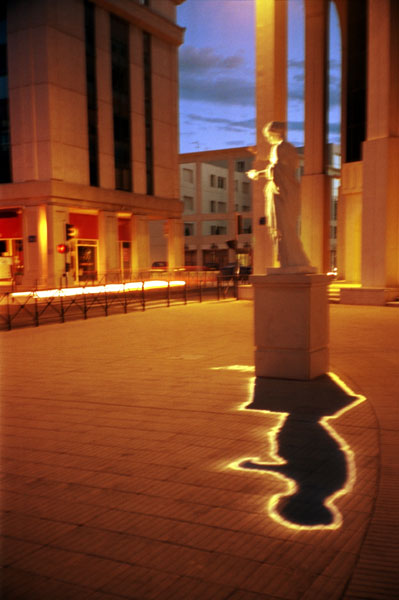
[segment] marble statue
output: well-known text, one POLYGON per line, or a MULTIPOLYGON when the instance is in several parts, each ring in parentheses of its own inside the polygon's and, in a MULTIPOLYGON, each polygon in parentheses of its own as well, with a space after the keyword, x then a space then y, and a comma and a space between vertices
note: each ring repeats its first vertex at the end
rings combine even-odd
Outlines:
POLYGON ((295 148, 285 140, 285 124, 280 122, 271 122, 263 128, 262 133, 270 145, 269 161, 265 169, 259 171, 254 169, 247 172, 247 176, 253 180, 257 180, 261 176, 265 176, 266 182, 264 189, 265 205, 265 213, 268 227, 272 238, 277 247, 280 269, 269 269, 268 272, 295 273, 313 273, 317 270, 311 266, 302 245, 297 229, 300 210, 300 192, 299 183, 296 177, 297 155, 295 148))

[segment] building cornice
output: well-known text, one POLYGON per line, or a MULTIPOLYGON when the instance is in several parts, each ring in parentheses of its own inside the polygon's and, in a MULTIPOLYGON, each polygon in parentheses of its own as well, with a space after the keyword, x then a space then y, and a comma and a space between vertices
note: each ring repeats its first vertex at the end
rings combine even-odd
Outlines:
POLYGON ((100 210, 138 214, 153 217, 155 213, 158 218, 180 218, 182 213, 182 204, 178 198, 165 198, 121 191, 74 184, 54 180, 43 182, 39 181, 4 184, 0 185, 0 208, 12 206, 18 207, 29 206, 35 206, 43 204, 67 206, 74 209, 95 210, 100 210))
POLYGON ((239 147, 215 150, 201 151, 198 152, 184 153, 179 154, 179 164, 199 161, 202 162, 209 160, 213 161, 216 160, 221 160, 231 158, 239 158, 252 157, 256 156, 256 146, 247 147, 239 147))
POLYGON ((183 43, 185 29, 179 26, 160 15, 152 11, 147 7, 142 6, 133 2, 128 2, 125 0, 93 0, 95 4, 107 11, 125 20, 143 30, 171 44, 178 46, 183 43))

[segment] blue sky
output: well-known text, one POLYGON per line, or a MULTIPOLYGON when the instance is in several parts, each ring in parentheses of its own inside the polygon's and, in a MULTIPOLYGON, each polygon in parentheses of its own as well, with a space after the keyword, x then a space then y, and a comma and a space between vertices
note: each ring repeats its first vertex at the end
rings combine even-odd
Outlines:
MULTIPOLYGON (((255 132, 255 0, 186 0, 178 9, 178 24, 186 29, 184 44, 180 47, 180 153, 256 144, 255 132)), ((303 145, 304 41, 304 12, 302 0, 289 0, 288 37, 288 138, 296 145, 303 145)), ((330 59, 330 119, 335 125, 330 127, 330 141, 338 141, 339 105, 339 68, 340 62, 337 17, 334 9, 331 14, 330 59)))

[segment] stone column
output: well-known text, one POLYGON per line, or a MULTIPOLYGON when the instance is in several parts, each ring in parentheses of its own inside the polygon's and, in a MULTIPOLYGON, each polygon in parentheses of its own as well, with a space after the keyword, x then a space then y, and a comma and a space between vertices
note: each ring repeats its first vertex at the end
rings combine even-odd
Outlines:
POLYGON ((302 207, 301 214, 301 236, 305 250, 312 264, 321 272, 327 272, 329 265, 329 254, 328 250, 329 236, 330 204, 330 184, 329 177, 325 174, 326 166, 326 129, 325 125, 326 115, 326 89, 327 26, 328 4, 327 0, 306 0, 305 7, 306 50, 305 55, 305 136, 304 173, 301 184, 302 207))
POLYGON ((104 211, 100 211, 98 223, 99 225, 99 280, 108 283, 117 282, 120 271, 120 262, 118 236, 118 218, 116 213, 104 211))
POLYGON ((57 287, 64 286, 68 284, 72 285, 71 275, 68 274, 66 265, 70 262, 70 257, 69 253, 62 254, 57 251, 57 245, 62 244, 66 244, 66 225, 68 222, 68 217, 69 213, 66 207, 51 205, 47 205, 46 208, 48 228, 48 283, 49 287, 57 287))
POLYGON ((168 255, 168 267, 170 270, 184 266, 184 252, 183 229, 183 224, 181 219, 168 219, 167 224, 167 233, 168 237, 167 241, 168 255))
MULTIPOLYGON (((286 121, 287 89, 286 79, 287 33, 286 23, 287 7, 287 0, 278 0, 267 2, 263 0, 256 0, 256 83, 257 133, 257 156, 252 168, 260 170, 264 168, 267 160, 269 147, 262 134, 263 126, 271 121, 286 121)), ((253 230, 254 248, 253 265, 254 273, 264 274, 267 267, 274 265, 273 245, 264 222, 265 211, 263 190, 265 181, 262 177, 258 182, 253 183, 253 230)))
POLYGON ((398 36, 399 20, 399 3, 391 0, 368 0, 368 56, 367 125, 367 139, 363 146, 364 175, 362 225, 362 287, 399 288, 399 210, 398 206, 399 174, 399 44, 398 36))
POLYGON ((134 274, 138 276, 141 272, 149 269, 151 265, 150 262, 150 247, 149 236, 148 221, 146 217, 142 215, 132 215, 132 270, 134 274))
POLYGON ((45 205, 25 207, 23 213, 23 237, 24 259, 24 268, 23 285, 26 289, 45 288, 48 284, 47 279, 48 265, 47 258, 48 240, 47 236, 48 232, 46 209, 45 205))

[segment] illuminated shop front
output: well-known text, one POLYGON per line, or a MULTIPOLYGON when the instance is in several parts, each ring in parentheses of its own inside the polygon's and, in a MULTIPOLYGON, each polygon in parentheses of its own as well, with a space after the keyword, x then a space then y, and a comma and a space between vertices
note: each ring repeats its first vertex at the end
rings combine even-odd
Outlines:
POLYGON ((9 281, 13 277, 22 276, 24 271, 24 263, 22 223, 22 213, 21 209, 8 209, 0 211, 0 280, 9 281))
POLYGON ((70 268, 72 277, 76 282, 97 281, 98 277, 98 216, 90 214, 69 213, 69 222, 73 227, 76 238, 68 242, 70 245, 70 268))

